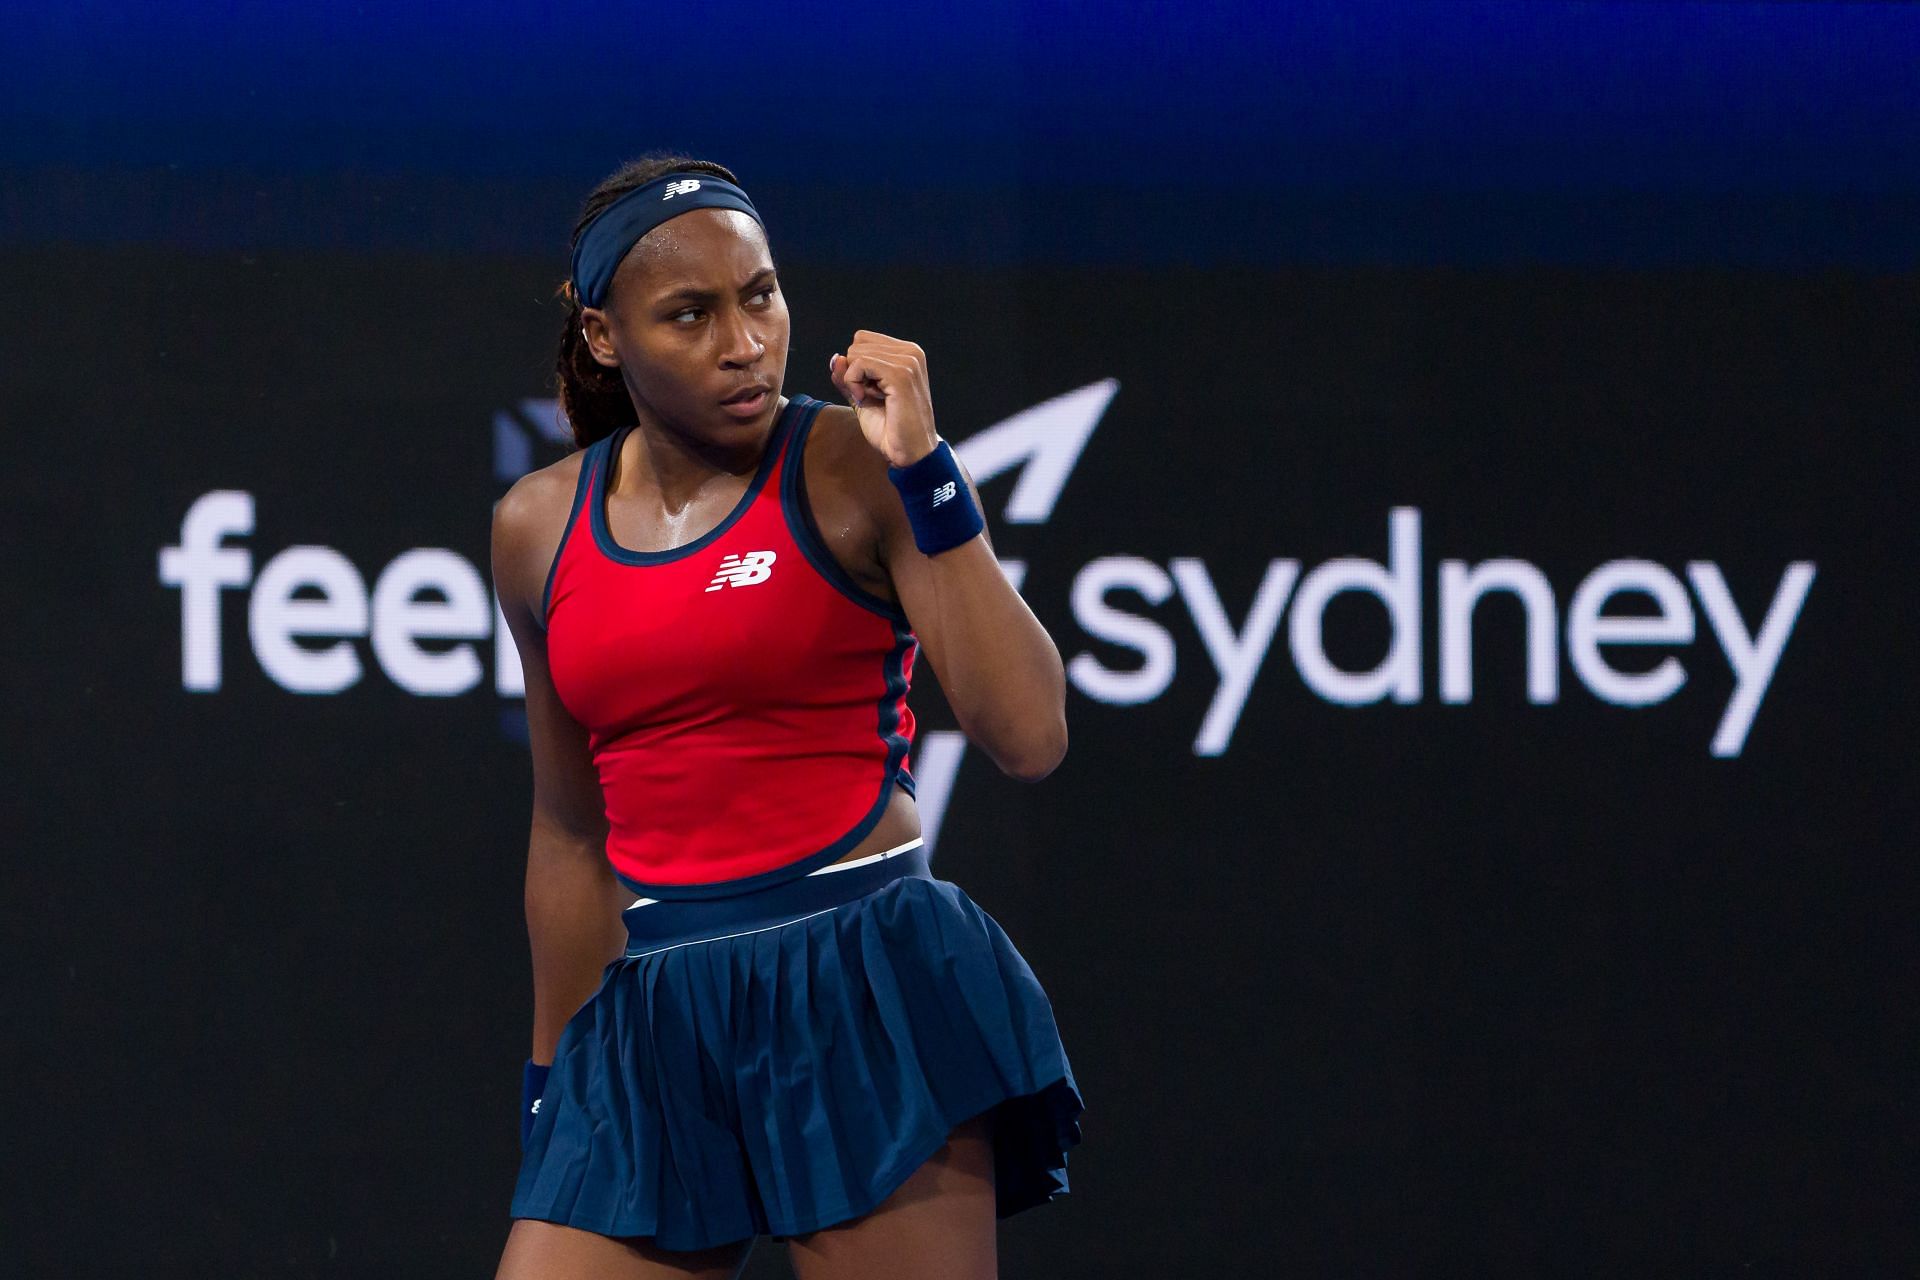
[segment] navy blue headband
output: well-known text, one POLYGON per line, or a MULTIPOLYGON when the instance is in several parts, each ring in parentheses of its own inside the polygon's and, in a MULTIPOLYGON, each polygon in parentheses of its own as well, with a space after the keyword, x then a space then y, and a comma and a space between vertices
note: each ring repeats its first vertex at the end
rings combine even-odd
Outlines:
POLYGON ((572 255, 572 278, 576 295, 584 307, 602 307, 617 267, 638 240, 657 225, 687 211, 700 208, 737 209, 765 225, 741 188, 713 174, 695 171, 671 172, 622 195, 592 220, 579 236, 572 255))

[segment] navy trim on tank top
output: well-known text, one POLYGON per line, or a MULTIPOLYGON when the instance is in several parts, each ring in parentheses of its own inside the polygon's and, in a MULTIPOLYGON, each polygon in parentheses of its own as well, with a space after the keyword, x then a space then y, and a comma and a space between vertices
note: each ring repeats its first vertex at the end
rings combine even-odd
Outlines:
POLYGON ((551 592, 559 563, 586 499, 592 475, 597 462, 594 443, 582 451, 571 508, 549 567, 543 588, 541 616, 539 620, 543 632, 547 630, 551 607, 551 592))
POLYGON ((906 615, 900 606, 862 588, 832 554, 819 530, 806 495, 803 464, 805 446, 813 424, 825 402, 801 395, 795 399, 806 402, 805 411, 796 423, 789 444, 789 455, 781 480, 781 505, 791 535, 805 557, 828 582, 853 602, 895 623, 905 622, 906 615))
MULTIPOLYGON (((635 565, 654 565, 682 559, 712 544, 739 520, 753 505, 785 443, 790 426, 798 414, 796 407, 801 397, 790 398, 776 420, 750 483, 728 515, 707 533, 683 545, 658 551, 636 551, 619 545, 611 534, 607 513, 610 483, 600 484, 591 503, 590 522, 595 541, 602 553, 616 562, 635 565)), ((610 481, 616 454, 633 425, 619 428, 610 438, 605 457, 604 474, 610 481)))
MULTIPOLYGON (((907 742, 898 735, 899 719, 894 710, 898 696, 907 690, 903 659, 913 637, 904 608, 862 588, 832 554, 818 528, 805 489, 804 454, 814 421, 826 403, 801 394, 805 411, 793 428, 781 481, 781 507, 791 535, 805 557, 821 576, 850 600, 889 621, 894 626, 895 646, 883 668, 888 691, 881 704, 880 737, 898 749, 889 753, 888 771, 908 794, 917 798, 917 785, 906 763, 907 742)), ((883 804, 889 793, 882 791, 883 804)))
MULTIPOLYGON (((900 731, 901 719, 898 713, 899 699, 909 691, 905 663, 907 652, 917 646, 917 639, 902 618, 894 627, 894 645, 883 665, 887 690, 880 705, 879 735, 890 745, 885 769, 887 777, 917 799, 917 784, 908 770, 906 759, 910 744, 900 731)), ((884 785, 882 795, 874 815, 876 821, 891 792, 884 785)))
MULTIPOLYGON (((781 479, 781 506, 791 535, 805 557, 821 576, 850 600, 894 624, 896 644, 886 667, 887 696, 881 705, 881 737, 892 745, 898 737, 899 720, 893 709, 897 697, 906 687, 903 665, 908 640, 912 639, 908 617, 900 606, 862 588, 832 554, 817 526, 805 488, 804 453, 813 425, 825 402, 800 394, 806 411, 796 423, 788 445, 788 453, 781 479)), ((916 795, 916 784, 905 761, 906 742, 899 738, 897 781, 909 795, 916 795)), ((890 754, 889 771, 895 767, 890 754)))

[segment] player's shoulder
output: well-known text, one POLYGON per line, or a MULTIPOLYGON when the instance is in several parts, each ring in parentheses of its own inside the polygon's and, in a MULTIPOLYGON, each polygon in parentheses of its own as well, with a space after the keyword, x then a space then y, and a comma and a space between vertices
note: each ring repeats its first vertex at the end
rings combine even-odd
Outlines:
POLYGON ((575 450, 553 462, 528 472, 517 479, 494 504, 494 524, 497 532, 511 534, 550 524, 556 509, 563 520, 572 505, 588 449, 575 450))
POLYGON ((491 531, 492 560, 497 583, 504 597, 510 592, 525 600, 533 601, 560 544, 572 510, 588 449, 577 449, 564 457, 520 476, 494 504, 491 531))
POLYGON ((826 401, 817 412, 809 431, 809 450, 837 455, 849 451, 855 443, 865 446, 865 438, 859 426, 857 415, 850 406, 826 401))
POLYGON ((859 492, 890 495, 892 491, 887 478, 887 464, 884 456, 867 440, 853 407, 829 402, 818 411, 806 442, 805 466, 809 476, 829 479, 839 485, 859 492))

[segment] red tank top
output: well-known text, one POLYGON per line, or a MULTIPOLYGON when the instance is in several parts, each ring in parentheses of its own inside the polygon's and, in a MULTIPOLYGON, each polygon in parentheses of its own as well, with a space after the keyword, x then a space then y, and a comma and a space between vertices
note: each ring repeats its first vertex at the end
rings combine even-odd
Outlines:
POLYGON ((605 851, 615 871, 635 892, 663 899, 713 896, 796 877, 844 857, 878 822, 896 785, 915 791, 906 760, 916 723, 906 701, 917 644, 903 610, 859 587, 826 549, 806 500, 802 464, 806 438, 823 401, 796 394, 776 419, 760 464, 737 506, 706 535, 668 551, 638 552, 617 545, 608 529, 605 480, 629 427, 584 449, 571 513, 548 576, 543 603, 551 677, 562 704, 588 731, 610 828, 605 851))

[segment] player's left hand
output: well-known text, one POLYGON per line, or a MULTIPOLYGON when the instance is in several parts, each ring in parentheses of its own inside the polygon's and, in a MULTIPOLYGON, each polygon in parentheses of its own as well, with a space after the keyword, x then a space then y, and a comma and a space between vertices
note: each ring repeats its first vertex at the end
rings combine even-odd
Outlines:
POLYGON ((905 467, 931 454, 938 442, 931 405, 925 353, 918 345, 871 331, 858 330, 845 353, 829 357, 830 379, 855 409, 864 435, 888 460, 890 466, 905 467))

